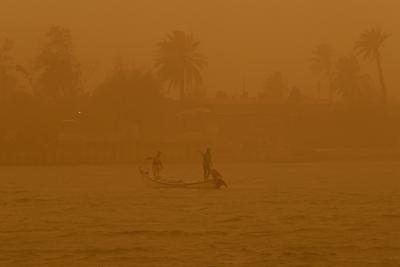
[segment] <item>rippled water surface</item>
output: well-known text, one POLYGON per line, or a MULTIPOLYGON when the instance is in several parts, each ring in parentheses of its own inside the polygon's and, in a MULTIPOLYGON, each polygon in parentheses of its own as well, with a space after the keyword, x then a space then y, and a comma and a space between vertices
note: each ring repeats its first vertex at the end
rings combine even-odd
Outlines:
MULTIPOLYGON (((4 167, 0 169, 0 266, 400 266, 400 163, 328 163, 324 164, 251 164, 225 165, 218 166, 229 185, 228 190, 160 189, 147 187, 138 174, 137 166, 21 167, 4 167)), ((200 176, 200 167, 193 165, 168 165, 168 174, 193 179, 200 176)))

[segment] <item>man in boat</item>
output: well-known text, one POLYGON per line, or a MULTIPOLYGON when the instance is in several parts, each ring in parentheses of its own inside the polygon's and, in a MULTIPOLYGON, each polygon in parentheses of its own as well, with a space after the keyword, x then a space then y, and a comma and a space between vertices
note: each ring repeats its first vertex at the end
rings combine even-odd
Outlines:
POLYGON ((213 165, 212 162, 211 149, 209 148, 208 147, 205 153, 201 152, 203 159, 203 164, 204 180, 208 180, 209 176, 210 176, 213 165))
POLYGON ((157 152, 156 156, 154 157, 148 158, 152 160, 152 166, 153 174, 155 178, 159 178, 160 177, 160 173, 163 168, 163 165, 161 159, 161 152, 157 152))

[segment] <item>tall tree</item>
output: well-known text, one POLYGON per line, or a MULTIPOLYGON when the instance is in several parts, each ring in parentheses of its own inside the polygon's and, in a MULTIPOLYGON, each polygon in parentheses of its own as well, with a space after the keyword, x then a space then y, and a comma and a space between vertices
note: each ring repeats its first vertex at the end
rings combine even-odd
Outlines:
POLYGON ((170 34, 162 41, 158 45, 156 61, 156 66, 158 74, 163 81, 168 83, 169 88, 179 88, 180 99, 184 100, 186 91, 193 88, 201 85, 203 80, 201 72, 206 67, 208 62, 205 56, 198 52, 200 42, 191 35, 189 35, 181 31, 175 31, 170 34))
POLYGON ((389 36, 386 32, 382 31, 382 29, 378 28, 374 28, 363 32, 360 38, 356 43, 355 47, 359 54, 363 55, 364 59, 375 60, 378 69, 379 79, 381 87, 382 92, 383 102, 385 105, 387 102, 387 89, 385 81, 384 74, 382 66, 382 62, 381 49, 389 36))
POLYGON ((346 102, 354 104, 355 103, 365 103, 373 101, 373 85, 369 75, 363 74, 361 72, 361 68, 356 56, 351 56, 349 57, 344 57, 339 59, 336 65, 333 73, 332 88, 335 92, 341 96, 346 102))
POLYGON ((3 98, 11 92, 15 90, 17 87, 17 80, 13 74, 14 67, 12 64, 12 60, 10 54, 10 52, 13 46, 12 42, 10 40, 6 39, 0 47, 0 92, 3 98))
POLYGON ((276 102, 280 103, 284 101, 287 95, 288 88, 288 84, 284 77, 282 73, 278 71, 277 71, 270 74, 265 81, 263 86, 263 90, 260 97, 264 98, 269 101, 276 102))
POLYGON ((151 72, 129 67, 124 64, 119 58, 115 65, 113 72, 94 90, 91 102, 91 112, 98 120, 100 124, 111 125, 116 129, 127 128, 139 124, 152 124, 157 125, 159 121, 162 108, 163 100, 161 92, 162 87, 160 81, 151 72))
POLYGON ((80 64, 73 54, 72 49, 72 38, 70 30, 59 26, 52 26, 46 34, 46 41, 39 54, 36 59, 35 66, 39 74, 37 85, 38 90, 46 95, 55 99, 71 101, 75 100, 81 91, 81 73, 80 64))
POLYGON ((333 50, 329 45, 325 44, 321 44, 312 51, 311 64, 310 68, 315 74, 319 75, 321 80, 327 82, 328 88, 329 100, 332 101, 332 75, 334 64, 334 54, 333 50))

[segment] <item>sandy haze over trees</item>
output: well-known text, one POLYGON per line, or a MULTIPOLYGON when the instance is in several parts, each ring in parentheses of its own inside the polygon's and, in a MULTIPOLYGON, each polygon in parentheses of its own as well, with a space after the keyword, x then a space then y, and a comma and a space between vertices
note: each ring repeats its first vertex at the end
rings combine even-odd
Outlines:
MULTIPOLYGON (((25 1, 2 0, 2 7, 0 11, 0 39, 9 38, 15 42, 14 57, 20 60, 30 60, 40 47, 42 37, 50 25, 60 25, 70 28, 74 36, 74 44, 77 54, 85 68, 86 79, 97 84, 103 75, 110 69, 117 56, 123 57, 140 67, 152 67, 154 62, 156 43, 172 30, 181 30, 193 33, 202 43, 202 49, 209 59, 209 68, 205 74, 204 81, 210 92, 225 90, 230 93, 239 94, 242 87, 242 78, 245 73, 248 90, 253 94, 259 92, 268 74, 274 71, 282 71, 291 86, 298 86, 306 92, 313 93, 315 81, 308 67, 312 49, 318 44, 327 43, 341 56, 348 56, 353 53, 355 42, 363 30, 379 25, 392 35, 383 52, 388 88, 392 89, 392 94, 398 94, 394 88, 399 85, 400 79, 396 72, 400 54, 397 49, 400 44, 400 34, 394 34, 400 21, 397 15, 400 5, 397 0, 349 0, 331 1, 303 0, 270 0, 266 1, 252 0, 209 0, 205 1, 163 0, 116 1, 94 0, 58 0, 25 1)), ((376 75, 375 65, 362 61, 362 68, 373 75, 376 75)))

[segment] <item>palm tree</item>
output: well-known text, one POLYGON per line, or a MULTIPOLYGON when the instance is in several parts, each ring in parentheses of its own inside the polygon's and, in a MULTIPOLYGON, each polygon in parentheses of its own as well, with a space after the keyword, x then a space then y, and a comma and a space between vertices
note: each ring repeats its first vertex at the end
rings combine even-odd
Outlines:
POLYGON ((329 99, 331 102, 332 94, 332 90, 331 86, 332 80, 332 71, 334 64, 334 53, 332 49, 329 45, 325 44, 322 44, 318 46, 312 51, 311 64, 310 69, 315 73, 319 75, 320 75, 322 80, 326 80, 328 83, 329 89, 329 99))
POLYGON ((158 44, 156 63, 156 67, 158 74, 163 81, 167 82, 170 88, 179 88, 180 99, 184 100, 186 90, 202 84, 202 77, 201 72, 207 65, 207 58, 197 51, 201 43, 198 40, 194 39, 192 35, 189 35, 181 31, 174 31, 158 44))
POLYGON ((384 104, 388 103, 387 102, 387 91, 381 60, 381 48, 383 47, 384 43, 389 36, 386 32, 383 31, 379 28, 374 28, 364 32, 356 43, 355 47, 358 52, 363 55, 365 59, 375 60, 377 65, 379 75, 379 79, 381 87, 383 100, 384 104))

